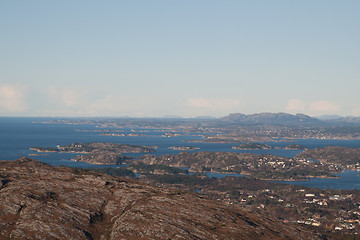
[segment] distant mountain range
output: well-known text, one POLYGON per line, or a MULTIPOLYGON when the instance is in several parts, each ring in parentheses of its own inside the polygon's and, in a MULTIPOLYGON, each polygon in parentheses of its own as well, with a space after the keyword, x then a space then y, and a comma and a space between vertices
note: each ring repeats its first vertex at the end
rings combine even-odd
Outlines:
POLYGON ((315 118, 318 118, 316 119, 325 120, 334 120, 338 119, 343 118, 342 116, 338 115, 322 115, 315 118))
POLYGON ((332 119, 328 121, 334 122, 351 123, 359 124, 360 122, 360 117, 355 117, 350 116, 346 117, 341 117, 336 119, 332 119))
POLYGON ((294 115, 286 113, 267 113, 249 114, 249 115, 238 113, 234 113, 220 119, 221 120, 227 122, 237 123, 250 124, 264 124, 287 125, 295 125, 302 124, 300 125, 311 124, 318 124, 321 120, 308 116, 304 114, 298 114, 294 115))
POLYGON ((296 114, 294 115, 286 113, 273 113, 267 112, 265 113, 250 114, 234 113, 230 114, 227 116, 220 118, 220 122, 221 121, 229 123, 254 124, 260 124, 283 125, 307 125, 330 124, 360 124, 360 117, 343 117, 339 116, 330 118, 324 117, 317 118, 313 117, 303 114, 296 114))

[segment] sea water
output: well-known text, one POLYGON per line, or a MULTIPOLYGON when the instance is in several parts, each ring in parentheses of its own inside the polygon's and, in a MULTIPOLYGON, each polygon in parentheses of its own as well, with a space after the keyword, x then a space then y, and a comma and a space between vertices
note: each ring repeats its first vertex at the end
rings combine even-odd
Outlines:
MULTIPOLYGON (((180 136, 168 137, 163 137, 164 132, 157 129, 146 129, 146 132, 140 132, 144 129, 136 129, 145 136, 101 136, 100 133, 92 130, 99 130, 95 124, 78 124, 50 123, 54 118, 32 118, 0 117, 0 160, 14 160, 37 152, 28 149, 35 146, 50 147, 55 147, 59 145, 67 145, 76 142, 84 143, 95 142, 110 142, 122 144, 128 144, 150 146, 158 146, 154 155, 177 154, 181 151, 174 150, 168 147, 175 146, 193 146, 199 148, 198 150, 192 150, 187 152, 205 151, 218 152, 216 151, 231 152, 246 152, 260 154, 271 154, 291 158, 302 151, 298 150, 290 150, 278 149, 294 143, 310 148, 330 146, 360 147, 360 140, 330 140, 308 139, 297 139, 290 142, 267 142, 265 143, 277 149, 255 150, 245 150, 231 149, 238 144, 228 143, 210 143, 188 142, 195 140, 201 140, 202 136, 180 132, 180 136)), ((293 184, 299 184, 311 187, 323 188, 346 189, 360 189, 360 179, 358 172, 350 171, 346 171, 339 174, 339 178, 333 179, 313 178, 309 181, 287 182, 293 184)), ((86 168, 90 167, 99 166, 86 163, 70 161, 79 154, 71 153, 47 153, 43 155, 30 156, 32 158, 56 166, 62 165, 73 167, 82 167, 86 168)), ((133 133, 130 128, 118 129, 125 134, 133 133)), ((133 157, 138 157, 144 154, 124 154, 133 157)), ((227 175, 212 175, 212 177, 223 177, 227 175)))

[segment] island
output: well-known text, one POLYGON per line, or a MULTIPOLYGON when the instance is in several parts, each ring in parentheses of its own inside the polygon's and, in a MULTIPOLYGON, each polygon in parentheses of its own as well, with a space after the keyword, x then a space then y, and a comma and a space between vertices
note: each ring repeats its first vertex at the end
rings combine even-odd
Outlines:
POLYGON ((120 137, 127 136, 125 134, 121 133, 101 133, 100 136, 116 136, 120 137))
POLYGON ((236 149, 247 150, 251 150, 268 149, 274 149, 274 148, 266 144, 254 143, 243 143, 245 144, 241 144, 237 146, 234 146, 231 148, 236 149))
POLYGON ((126 164, 126 160, 133 159, 130 157, 125 156, 120 153, 111 151, 103 150, 95 150, 90 153, 85 155, 79 155, 75 158, 71 160, 76 161, 84 162, 97 165, 117 165, 126 164))
POLYGON ((287 146, 283 149, 290 150, 306 150, 307 148, 301 145, 297 144, 291 144, 287 146))
POLYGON ((87 154, 90 153, 95 150, 103 150, 116 152, 123 153, 150 153, 155 151, 153 147, 142 146, 136 145, 123 144, 109 143, 91 142, 93 143, 73 143, 69 145, 57 146, 57 148, 51 147, 41 147, 37 146, 35 147, 31 147, 30 150, 33 150, 39 152, 66 152, 87 154))
POLYGON ((135 145, 124 144, 108 143, 96 142, 92 142, 94 143, 74 143, 70 145, 58 146, 59 150, 65 152, 86 153, 90 153, 95 150, 104 150, 122 153, 149 153, 154 152, 154 149, 151 147, 135 145))
POLYGON ((122 155, 122 153, 150 153, 154 152, 156 147, 151 147, 135 145, 123 144, 109 143, 91 142, 93 143, 73 143, 69 145, 57 146, 57 148, 49 147, 33 147, 29 149, 39 152, 57 152, 70 153, 87 154, 85 155, 80 155, 72 159, 74 161, 79 161, 88 163, 93 164, 103 164, 114 165, 125 164, 128 159, 133 159, 122 155))
POLYGON ((170 149, 184 151, 192 150, 196 150, 200 149, 200 148, 192 146, 181 146, 183 147, 176 146, 173 146, 169 147, 170 149))
POLYGON ((174 137, 181 136, 181 134, 176 133, 172 133, 168 132, 170 133, 165 133, 161 136, 164 137, 174 137))

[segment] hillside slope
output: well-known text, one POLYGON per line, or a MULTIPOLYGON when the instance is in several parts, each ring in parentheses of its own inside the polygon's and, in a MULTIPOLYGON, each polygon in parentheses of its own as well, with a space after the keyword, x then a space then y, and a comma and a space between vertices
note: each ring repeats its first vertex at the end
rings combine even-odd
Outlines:
POLYGON ((238 208, 226 206, 220 203, 201 198, 195 194, 172 189, 159 188, 143 184, 133 180, 117 178, 82 170, 66 168, 56 168, 28 158, 24 158, 14 161, 0 161, 0 239, 318 239, 316 234, 261 216, 246 212, 238 208))

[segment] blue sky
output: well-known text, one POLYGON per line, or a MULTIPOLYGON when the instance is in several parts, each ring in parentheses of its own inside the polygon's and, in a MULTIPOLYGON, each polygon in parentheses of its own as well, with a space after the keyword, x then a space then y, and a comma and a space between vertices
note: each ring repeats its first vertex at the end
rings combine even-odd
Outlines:
POLYGON ((272 112, 304 113, 314 116, 333 114, 360 116, 360 1, 306 0, 302 1, 274 0, 232 0, 219 1, 207 0, 161 0, 96 1, 66 0, 56 1, 0 0, 0 116, 114 116, 159 117, 166 115, 174 115, 187 117, 202 116, 222 116, 235 112, 247 113, 272 112))

